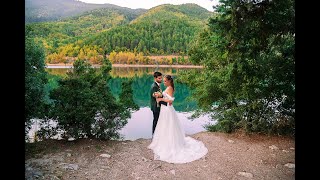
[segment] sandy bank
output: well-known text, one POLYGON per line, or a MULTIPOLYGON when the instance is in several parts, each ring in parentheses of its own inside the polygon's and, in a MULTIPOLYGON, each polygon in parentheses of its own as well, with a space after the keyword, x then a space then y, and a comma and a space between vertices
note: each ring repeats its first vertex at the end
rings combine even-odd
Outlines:
POLYGON ((191 136, 202 141, 208 149, 208 153, 205 157, 187 164, 174 164, 153 160, 153 153, 146 147, 151 143, 151 139, 139 139, 135 141, 106 141, 86 139, 69 142, 53 140, 38 143, 36 147, 39 151, 31 157, 27 149, 25 162, 26 172, 26 179, 33 179, 37 177, 41 179, 139 179, 143 180, 156 179, 164 180, 167 179, 189 179, 242 180, 242 179, 269 180, 279 179, 284 180, 290 180, 295 179, 295 141, 291 138, 259 135, 247 136, 242 135, 206 132, 202 132, 191 136))

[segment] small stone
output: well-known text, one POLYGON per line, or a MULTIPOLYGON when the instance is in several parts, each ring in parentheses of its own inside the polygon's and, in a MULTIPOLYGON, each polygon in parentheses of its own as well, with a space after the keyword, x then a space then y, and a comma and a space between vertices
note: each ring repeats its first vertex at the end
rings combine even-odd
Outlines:
POLYGON ((71 153, 67 153, 67 157, 71 157, 71 153))
POLYGON ((40 177, 43 176, 43 173, 40 171, 34 171, 33 173, 36 177, 40 177))
POLYGON ((291 163, 286 163, 288 164, 283 165, 291 169, 294 168, 295 168, 295 164, 291 163))
POLYGON ((52 175, 51 174, 51 178, 49 179, 54 180, 59 180, 61 179, 56 176, 52 175))
POLYGON ((268 147, 273 150, 278 150, 279 148, 277 146, 273 145, 268 147))
POLYGON ((294 150, 296 149, 292 147, 289 149, 294 150))
POLYGON ((65 164, 63 167, 63 169, 68 170, 78 170, 79 166, 76 164, 70 164, 62 163, 60 164, 65 164))
POLYGON ((108 154, 102 154, 99 156, 109 158, 112 156, 108 154))
POLYGON ((171 172, 174 176, 175 174, 175 170, 170 170, 170 174, 171 172))
POLYGON ((236 174, 249 178, 253 178, 253 174, 246 172, 239 172, 236 174))
POLYGON ((142 160, 145 162, 149 161, 144 157, 142 157, 142 160))
POLYGON ((228 140, 229 143, 234 143, 234 141, 232 140, 228 140))
POLYGON ((286 150, 282 150, 283 152, 288 153, 290 151, 286 150))

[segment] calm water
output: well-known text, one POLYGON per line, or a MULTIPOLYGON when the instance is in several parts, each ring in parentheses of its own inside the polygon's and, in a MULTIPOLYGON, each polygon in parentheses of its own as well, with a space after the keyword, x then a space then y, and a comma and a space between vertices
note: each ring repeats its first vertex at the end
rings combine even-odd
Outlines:
MULTIPOLYGON (((111 74, 112 78, 109 83, 112 92, 117 98, 121 90, 121 83, 125 78, 133 78, 133 85, 132 83, 134 101, 139 105, 140 109, 132 113, 131 117, 126 125, 120 132, 125 140, 135 140, 140 138, 149 139, 152 135, 152 123, 153 117, 149 102, 150 104, 149 93, 150 87, 153 82, 153 73, 156 69, 164 74, 168 74, 173 75, 176 79, 178 71, 188 70, 192 69, 172 68, 161 68, 139 67, 113 67, 111 74)), ((188 97, 191 96, 190 88, 184 84, 175 82, 175 100, 173 105, 178 114, 180 120, 187 135, 191 135, 202 131, 206 131, 203 126, 209 123, 213 123, 208 116, 202 116, 192 120, 188 119, 197 108, 196 102, 188 100, 188 97)), ((69 69, 70 68, 48 68, 47 71, 53 75, 64 76, 69 69)), ((30 132, 31 137, 33 133, 39 127, 35 124, 30 132)), ((51 85, 55 87, 55 82, 51 81, 51 85)), ((162 83, 161 85, 164 91, 165 88, 162 83)), ((50 87, 47 89, 54 88, 50 87)))
MULTIPOLYGON (((141 138, 148 139, 152 137, 152 124, 153 116, 152 112, 149 107, 142 107, 142 108, 134 113, 133 113, 131 118, 128 122, 128 123, 120 132, 125 138, 123 139, 129 140, 133 140, 141 138)), ((208 116, 203 116, 193 120, 188 119, 188 117, 190 117, 192 113, 188 112, 178 112, 178 116, 181 123, 182 124, 186 134, 191 135, 199 132, 206 131, 203 126, 204 125, 210 122, 208 120, 208 116)))

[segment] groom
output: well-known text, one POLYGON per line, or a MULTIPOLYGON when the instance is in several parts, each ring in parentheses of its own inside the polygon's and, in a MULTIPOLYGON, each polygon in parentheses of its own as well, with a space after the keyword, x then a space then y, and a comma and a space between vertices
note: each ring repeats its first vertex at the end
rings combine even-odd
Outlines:
POLYGON ((159 97, 161 97, 154 93, 157 92, 162 92, 160 85, 162 81, 162 73, 158 72, 154 72, 153 77, 154 75, 154 82, 151 86, 150 93, 150 103, 151 109, 153 113, 153 119, 152 134, 153 136, 159 117, 161 103, 162 104, 167 106, 167 103, 163 101, 161 101, 159 102, 159 106, 157 105, 156 98, 159 97))

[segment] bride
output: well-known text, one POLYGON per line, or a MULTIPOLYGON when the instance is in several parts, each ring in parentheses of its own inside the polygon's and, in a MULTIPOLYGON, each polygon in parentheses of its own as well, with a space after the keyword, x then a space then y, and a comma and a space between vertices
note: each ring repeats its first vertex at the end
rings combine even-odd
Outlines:
POLYGON ((186 137, 183 129, 179 119, 175 110, 173 106, 169 104, 171 102, 174 101, 173 92, 174 94, 174 85, 172 77, 169 75, 164 76, 164 84, 167 88, 162 94, 164 98, 157 98, 158 103, 160 101, 170 102, 167 106, 161 104, 160 113, 158 121, 151 144, 147 147, 153 151, 155 160, 159 160, 164 161, 171 163, 187 163, 198 159, 202 157, 207 154, 208 150, 201 141, 198 141, 190 137, 186 137))

